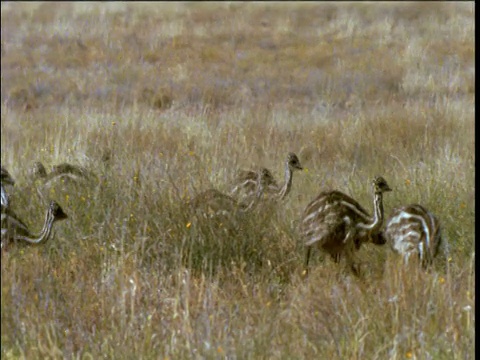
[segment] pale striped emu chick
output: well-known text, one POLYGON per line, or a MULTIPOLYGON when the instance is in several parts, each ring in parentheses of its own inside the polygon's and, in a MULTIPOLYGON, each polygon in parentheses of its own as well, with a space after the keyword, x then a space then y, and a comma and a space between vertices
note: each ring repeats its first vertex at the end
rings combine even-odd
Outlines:
POLYGON ((9 196, 4 186, 5 185, 9 185, 14 186, 15 182, 9 172, 2 166, 1 167, 1 176, 0 180, 1 194, 1 202, 2 211, 3 213, 4 208, 8 208, 10 203, 9 198, 9 196))
POLYGON ((68 217, 58 203, 54 201, 51 201, 47 210, 43 227, 39 234, 32 234, 28 229, 24 222, 20 219, 10 210, 1 213, 1 247, 3 251, 10 242, 23 242, 36 245, 44 243, 50 238, 54 222, 65 219, 68 217))
POLYGON ((308 265, 312 246, 318 246, 320 250, 328 254, 338 263, 343 255, 347 258, 347 264, 357 276, 358 271, 354 262, 354 253, 360 248, 363 243, 372 242, 378 245, 382 245, 386 242, 381 232, 384 218, 383 193, 391 190, 385 179, 381 177, 377 177, 372 181, 374 214, 372 218, 365 209, 356 201, 349 196, 339 191, 328 191, 322 192, 306 207, 301 220, 301 232, 306 244, 305 269, 303 274, 308 275, 308 265))
POLYGON ((438 254, 442 241, 441 228, 438 219, 424 207, 418 204, 412 204, 395 209, 386 222, 384 233, 385 238, 390 245, 393 251, 403 256, 405 263, 409 262, 410 258, 414 257, 420 260, 421 264, 425 268, 433 262, 434 257, 438 254))
POLYGON ((285 164, 285 173, 284 184, 280 187, 275 180, 271 172, 265 168, 260 169, 259 171, 247 170, 240 171, 235 182, 235 185, 229 193, 234 196, 240 193, 242 198, 249 198, 254 196, 257 192, 257 179, 259 173, 263 173, 264 179, 264 193, 271 196, 274 198, 283 199, 288 195, 292 188, 293 174, 294 170, 304 170, 296 154, 290 152, 287 157, 285 164))

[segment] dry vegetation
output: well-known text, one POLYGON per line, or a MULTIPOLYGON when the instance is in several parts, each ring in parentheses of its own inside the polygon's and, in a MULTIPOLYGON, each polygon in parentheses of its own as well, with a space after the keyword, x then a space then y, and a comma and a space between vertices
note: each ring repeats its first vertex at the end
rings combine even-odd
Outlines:
POLYGON ((1 160, 17 182, 11 196, 14 209, 35 230, 39 229, 48 197, 57 200, 71 217, 57 226, 55 239, 40 247, 13 247, 1 257, 1 357, 7 359, 81 358, 132 359, 230 358, 317 359, 473 359, 475 351, 474 142, 474 3, 371 4, 167 3, 1 3, 1 160), (384 197, 387 215, 396 206, 418 201, 439 216, 450 245, 450 255, 426 272, 402 268, 388 247, 365 246, 360 252, 366 274, 359 280, 315 251, 308 280, 301 277, 304 249, 296 227, 302 210, 322 189, 335 188, 350 194, 371 211, 370 179, 377 174, 383 175, 395 190, 384 197), (287 152, 296 152, 306 170, 295 174, 292 192, 285 203, 245 218, 240 231, 193 222, 182 204, 197 192, 212 187, 225 191, 238 168, 267 165, 280 178, 287 152), (92 186, 59 185, 46 189, 28 181, 28 167, 38 159, 48 166, 66 161, 87 167, 99 176, 92 186))

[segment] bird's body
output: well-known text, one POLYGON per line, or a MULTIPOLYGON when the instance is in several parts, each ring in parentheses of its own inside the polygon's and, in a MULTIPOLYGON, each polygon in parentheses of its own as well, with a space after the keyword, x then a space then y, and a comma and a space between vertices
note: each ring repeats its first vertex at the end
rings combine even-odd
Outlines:
MULTIPOLYGON (((257 190, 257 183, 258 171, 248 170, 241 170, 238 174, 235 182, 236 184, 230 192, 232 196, 243 192, 243 197, 247 197, 251 196, 255 194, 257 190)), ((265 190, 266 193, 278 193, 279 187, 272 173, 266 168, 261 168, 259 171, 263 171, 266 175, 265 190)))
POLYGON ((306 249, 305 272, 307 272, 309 259, 312 246, 317 246, 324 252, 328 254, 337 262, 345 255, 349 264, 355 272, 353 257, 354 252, 360 248, 363 243, 370 242, 381 245, 386 242, 380 230, 383 223, 383 192, 391 190, 385 180, 381 177, 376 177, 373 182, 374 198, 374 217, 370 216, 366 210, 354 199, 343 193, 335 190, 322 192, 307 206, 302 215, 301 228, 302 235, 305 240, 306 249))
POLYGON ((2 184, 12 185, 12 187, 15 183, 15 182, 9 172, 2 166, 1 167, 1 175, 0 179, 2 184))
POLYGON ((52 166, 52 170, 50 174, 52 174, 52 176, 69 175, 78 178, 85 178, 85 179, 89 177, 89 172, 85 168, 78 166, 73 165, 66 163, 62 163, 57 165, 52 166))
POLYGON ((423 206, 418 204, 412 204, 395 209, 387 220, 384 232, 387 241, 390 245, 393 251, 403 256, 406 263, 413 257, 418 258, 424 267, 430 265, 437 254, 442 243, 442 238, 440 224, 437 218, 423 206))
POLYGON ((8 208, 10 204, 9 196, 6 190, 3 185, 4 184, 0 184, 1 190, 1 202, 2 212, 4 208, 8 208))
POLYGON ((1 192, 1 201, 2 213, 4 210, 4 208, 8 208, 10 204, 9 197, 8 193, 7 192, 5 186, 8 185, 14 186, 15 182, 9 172, 2 166, 1 167, 1 180, 0 184, 1 192))
POLYGON ((82 167, 65 163, 52 166, 52 169, 49 173, 41 162, 35 162, 30 169, 30 174, 29 191, 36 192, 41 199, 46 201, 52 192, 54 193, 61 192, 67 194, 77 194, 80 192, 84 192, 93 185, 96 178, 93 173, 82 167))
POLYGON ((215 189, 210 189, 203 192, 194 197, 188 204, 188 207, 193 210, 193 212, 202 218, 222 224, 229 223, 236 227, 238 226, 238 221, 247 213, 255 208, 260 201, 265 185, 268 181, 268 173, 265 171, 260 171, 257 175, 256 195, 253 199, 249 199, 239 202, 232 197, 222 193, 215 189))
POLYGON ((35 180, 40 178, 46 184, 59 179, 76 182, 89 180, 93 175, 86 169, 82 167, 66 163, 62 163, 57 165, 52 166, 52 170, 48 173, 44 165, 40 162, 35 162, 32 167, 31 172, 32 176, 35 180))

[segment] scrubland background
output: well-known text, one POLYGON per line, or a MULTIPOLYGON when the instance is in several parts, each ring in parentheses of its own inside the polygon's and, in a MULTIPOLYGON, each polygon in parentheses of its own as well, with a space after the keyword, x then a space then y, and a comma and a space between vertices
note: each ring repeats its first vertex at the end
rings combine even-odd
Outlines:
POLYGON ((1 2, 1 161, 18 183, 11 190, 13 210, 35 231, 40 230, 48 199, 58 200, 70 218, 56 225, 56 237, 41 247, 11 247, 1 258, 1 357, 7 359, 91 359, 473 359, 475 351, 474 138, 474 2, 452 3, 30 3, 1 2), (365 245, 359 253, 365 276, 357 278, 315 251, 308 279, 301 278, 304 250, 297 226, 303 209, 320 191, 334 188, 352 195, 371 212, 370 180, 376 175, 383 175, 394 190, 383 198, 387 216, 394 207, 410 203, 422 203, 439 218, 451 250, 427 272, 402 268, 388 246, 365 245), (268 166, 281 181, 287 152, 296 152, 306 170, 295 173, 292 192, 284 203, 265 205, 244 221, 240 230, 202 226, 192 221, 183 203, 199 192, 212 187, 226 192, 238 169, 268 166), (47 167, 64 161, 83 166, 98 175, 91 184, 44 186, 29 180, 28 170, 34 161, 42 161, 47 167))

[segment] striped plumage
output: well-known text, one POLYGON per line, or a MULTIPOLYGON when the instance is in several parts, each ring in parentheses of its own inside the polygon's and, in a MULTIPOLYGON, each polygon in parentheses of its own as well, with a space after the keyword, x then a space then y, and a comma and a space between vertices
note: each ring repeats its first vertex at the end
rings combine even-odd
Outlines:
POLYGON ((285 178, 283 186, 280 187, 275 180, 271 172, 267 168, 262 168, 258 171, 248 170, 244 170, 240 171, 235 181, 235 185, 229 193, 233 196, 239 195, 242 198, 249 198, 253 196, 257 193, 257 179, 259 172, 262 172, 264 177, 264 193, 275 198, 284 199, 291 190, 294 171, 303 169, 298 158, 294 153, 290 152, 287 157, 285 164, 285 178))
POLYGON ((67 218, 67 216, 63 210, 57 202, 51 201, 47 210, 43 227, 39 234, 32 234, 28 229, 24 222, 20 219, 9 209, 1 214, 1 245, 2 251, 11 242, 24 242, 30 244, 40 244, 45 242, 49 239, 53 225, 57 221, 62 220, 67 218))
POLYGON ((308 265, 312 246, 317 246, 324 252, 329 254, 337 263, 344 254, 348 264, 354 273, 357 273, 353 257, 355 251, 361 247, 362 243, 371 242, 378 245, 386 244, 381 232, 384 217, 383 200, 383 192, 392 191, 383 177, 376 177, 372 182, 374 205, 374 213, 373 217, 356 201, 349 196, 336 190, 322 192, 305 208, 301 221, 301 232, 306 244, 305 273, 308 274, 308 265))
POLYGON ((9 206, 9 196, 4 187, 3 184, 0 184, 1 192, 1 204, 2 210, 3 212, 3 208, 8 208, 9 206))
POLYGON ((384 233, 385 238, 395 252, 403 256, 406 264, 412 256, 419 259, 423 267, 430 265, 437 254, 442 243, 442 238, 440 224, 437 218, 423 206, 418 204, 412 204, 395 209, 386 222, 384 233))
MULTIPOLYGON (((240 193, 244 193, 242 197, 249 197, 256 194, 257 188, 257 183, 258 171, 249 170, 241 170, 237 175, 235 182, 236 184, 230 192, 231 195, 234 196, 240 193)), ((265 192, 277 192, 279 187, 272 173, 266 168, 262 168, 258 170, 264 172, 266 181, 265 184, 266 185, 265 192)))
POLYGON ((240 222, 244 215, 254 209, 258 204, 263 194, 263 190, 268 177, 267 172, 260 171, 257 177, 257 192, 254 198, 239 202, 232 197, 222 193, 214 189, 210 189, 203 192, 194 197, 187 205, 199 218, 208 220, 207 224, 221 226, 224 228, 238 228, 240 222))
POLYGON ((2 166, 1 167, 1 179, 0 183, 1 191, 1 204, 2 210, 9 207, 9 196, 4 186, 5 185, 10 185, 14 186, 15 182, 9 172, 2 166))
POLYGON ((262 169, 257 175, 256 183, 255 187, 256 191, 255 197, 249 201, 237 201, 232 197, 221 192, 215 189, 210 189, 203 192, 194 197, 189 203, 189 206, 194 209, 201 209, 210 214, 221 212, 221 213, 240 210, 238 211, 245 212, 254 208, 259 201, 264 191, 266 185, 269 181, 270 175, 268 169, 262 169))
POLYGON ((90 179, 92 175, 88 170, 82 167, 73 165, 72 164, 64 163, 52 166, 52 170, 48 174, 45 167, 41 162, 35 162, 32 167, 30 171, 34 179, 42 179, 46 184, 57 179, 67 179, 77 181, 82 181, 90 179))
POLYGON ((1 175, 0 179, 2 184, 13 185, 15 184, 15 182, 9 172, 2 166, 1 167, 1 175))

